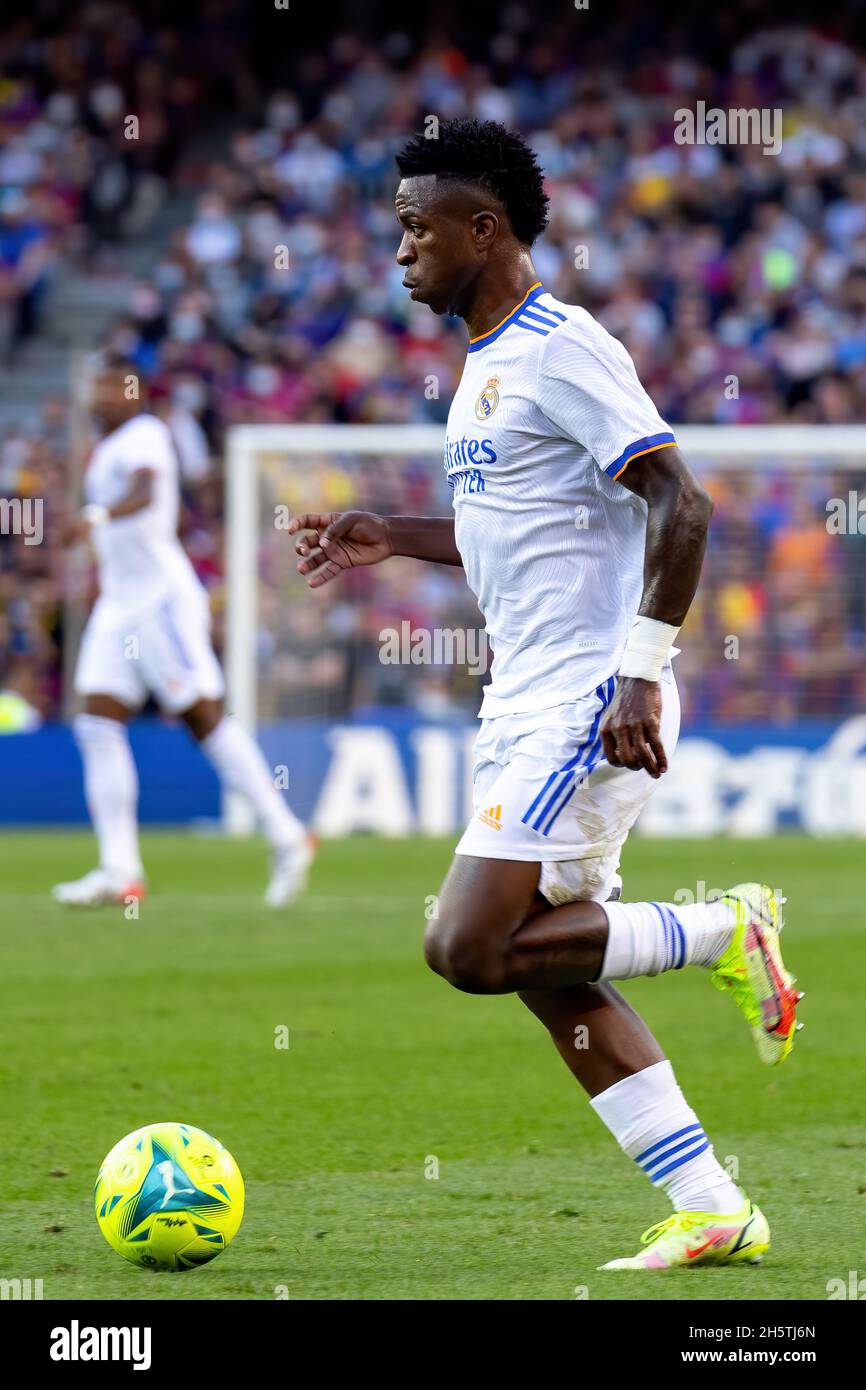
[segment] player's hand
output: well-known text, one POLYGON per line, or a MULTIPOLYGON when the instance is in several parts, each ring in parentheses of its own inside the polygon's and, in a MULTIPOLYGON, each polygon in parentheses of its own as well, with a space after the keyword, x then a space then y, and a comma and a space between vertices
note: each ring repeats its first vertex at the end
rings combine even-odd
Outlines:
POLYGON ((636 678, 622 678, 618 683, 616 693, 601 728, 604 755, 611 766, 645 771, 657 780, 668 768, 667 758, 659 736, 661 709, 661 691, 658 683, 636 678))
POLYGON ((356 566, 374 565, 390 557, 393 551, 387 519, 372 513, 351 511, 346 513, 303 514, 291 519, 288 529, 289 534, 303 533, 296 543, 296 551, 301 558, 297 566, 298 572, 306 576, 309 588, 321 587, 343 571, 356 566))
POLYGON ((89 536, 91 528, 87 521, 79 516, 75 516, 66 522, 61 528, 60 539, 63 546, 68 548, 85 540, 89 536))

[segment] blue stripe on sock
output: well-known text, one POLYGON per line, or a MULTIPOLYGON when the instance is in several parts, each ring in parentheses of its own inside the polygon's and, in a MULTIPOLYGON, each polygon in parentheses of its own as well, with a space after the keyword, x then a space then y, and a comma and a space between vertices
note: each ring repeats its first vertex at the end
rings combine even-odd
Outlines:
POLYGON ((656 1142, 634 1158, 635 1163, 642 1164, 646 1158, 671 1144, 686 1135, 702 1132, 702 1126, 696 1122, 675 1132, 656 1142))
POLYGON ((704 1141, 698 1148, 680 1155, 669 1165, 650 1176, 653 1183, 657 1182, 671 1172, 688 1161, 709 1149, 710 1143, 708 1139, 704 1139, 704 1141))
POLYGON ((669 970, 670 966, 669 960, 670 956, 670 925, 660 904, 652 901, 651 905, 655 910, 663 927, 665 954, 662 966, 663 971, 669 970))
POLYGON ((686 957, 686 939, 684 929, 673 908, 669 909, 673 924, 677 934, 679 942, 679 956, 675 969, 682 969, 685 963, 686 957))
POLYGON ((685 938, 683 929, 674 912, 668 905, 660 905, 669 923, 671 931, 671 943, 672 947, 670 969, 681 969, 685 960, 685 938))
POLYGON ((659 1164, 664 1164, 676 1155, 680 1155, 700 1141, 707 1138, 702 1128, 698 1127, 697 1131, 688 1137, 664 1150, 645 1163, 640 1166, 647 1175, 654 1179, 653 1169, 657 1169, 659 1164))

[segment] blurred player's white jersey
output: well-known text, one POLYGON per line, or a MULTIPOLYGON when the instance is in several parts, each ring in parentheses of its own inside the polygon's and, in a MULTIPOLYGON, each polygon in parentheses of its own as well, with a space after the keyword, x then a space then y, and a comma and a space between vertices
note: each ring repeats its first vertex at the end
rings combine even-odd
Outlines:
MULTIPOLYGON (((185 715, 203 700, 219 701, 224 693, 223 675, 210 641, 210 616, 207 592, 199 582, 177 536, 179 504, 178 460, 167 425, 152 415, 138 415, 97 445, 86 473, 85 492, 88 502, 111 508, 128 495, 133 473, 146 468, 154 477, 150 504, 130 516, 105 521, 92 532, 99 561, 100 594, 85 628, 75 674, 75 691, 82 696, 110 695, 132 713, 152 694, 164 711, 185 715)), ((63 904, 87 907, 141 897, 144 877, 138 841, 137 811, 138 781, 125 723, 97 706, 76 717, 75 728, 85 767, 85 791, 100 850, 100 866, 78 880, 57 884, 53 896, 63 904)), ((283 907, 302 890, 314 851, 305 831, 275 786, 270 768, 250 734, 231 716, 219 715, 199 743, 225 787, 246 797, 271 846, 273 862, 265 900, 270 907, 283 907)))
POLYGON ((75 675, 75 690, 82 695, 107 694, 136 710, 151 692, 166 711, 184 711, 201 698, 220 699, 224 690, 223 676, 211 645, 208 597, 180 543, 177 533, 179 505, 178 462, 167 425, 153 415, 134 416, 95 447, 85 477, 86 501, 112 507, 129 492, 133 473, 144 468, 153 473, 153 498, 147 506, 129 516, 108 520, 91 533, 98 561, 100 595, 85 629, 75 675))
POLYGON ((449 412, 444 464, 453 494, 456 541, 470 586, 483 613, 494 659, 480 714, 484 718, 548 709, 585 695, 616 673, 642 591, 647 505, 615 480, 633 457, 676 441, 641 385, 627 350, 583 309, 556 301, 538 282, 505 319, 490 332, 470 342, 464 373, 449 412))
POLYGON ((130 516, 114 519, 95 529, 93 539, 98 562, 100 595, 128 613, 155 608, 168 592, 182 591, 201 593, 201 586, 177 536, 179 508, 178 460, 168 427, 154 415, 140 413, 96 444, 85 474, 84 489, 87 502, 112 507, 129 492, 133 473, 144 468, 153 473, 153 497, 149 505, 130 516))

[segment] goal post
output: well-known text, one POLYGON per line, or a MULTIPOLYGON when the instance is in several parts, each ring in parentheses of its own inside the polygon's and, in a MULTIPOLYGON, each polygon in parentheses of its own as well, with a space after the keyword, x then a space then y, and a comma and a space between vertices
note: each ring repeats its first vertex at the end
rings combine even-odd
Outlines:
MULTIPOLYGON (((266 453, 284 458, 287 468, 298 468, 304 456, 325 454, 384 455, 411 453, 434 457, 441 452, 445 432, 438 426, 294 425, 239 425, 228 430, 226 445, 226 636, 224 656, 229 709, 253 736, 258 726, 257 638, 259 622, 258 554, 261 531, 260 512, 259 461, 266 453)), ((250 834, 254 824, 249 806, 231 792, 223 797, 223 827, 232 835, 250 834)), ((303 510, 318 510, 315 498, 303 510)))
MULTIPOLYGON (((226 593, 225 662, 230 710, 254 734, 261 722, 260 641, 262 633, 262 588, 260 577, 262 555, 274 541, 278 513, 347 509, 321 495, 321 476, 366 466, 369 479, 407 464, 428 470, 440 492, 430 514, 448 515, 450 500, 441 463, 445 431, 442 425, 243 424, 229 429, 226 444, 226 593)), ((678 444, 697 477, 737 475, 747 498, 749 478, 771 472, 798 475, 799 485, 820 496, 815 506, 818 515, 823 487, 829 509, 832 481, 842 474, 866 476, 866 426, 784 425, 690 425, 674 428, 678 444)), ((224 826, 232 833, 246 833, 252 828, 245 809, 231 796, 224 807, 224 826)), ((279 565, 295 565, 294 543, 282 527, 279 565)), ((279 607, 279 599, 271 598, 271 611, 279 607)), ((866 535, 866 514, 860 534, 866 535)))
MULTIPOLYGON (((257 724, 256 635, 258 619, 258 586, 259 506, 258 461, 263 454, 284 455, 287 467, 297 467, 304 455, 420 455, 434 457, 441 454, 445 431, 438 426, 344 425, 241 425, 229 429, 226 448, 227 602, 226 674, 230 704, 236 717, 253 733, 257 724)), ((305 510, 318 510, 315 498, 305 510)))

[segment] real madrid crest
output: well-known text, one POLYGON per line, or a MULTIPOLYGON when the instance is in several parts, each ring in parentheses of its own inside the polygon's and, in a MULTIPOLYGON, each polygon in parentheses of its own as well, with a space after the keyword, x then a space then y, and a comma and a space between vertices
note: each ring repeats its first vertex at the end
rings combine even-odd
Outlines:
POLYGON ((477 398, 475 404, 475 413, 478 420, 483 422, 490 418, 497 408, 500 399, 498 389, 501 380, 496 376, 491 376, 477 398))

